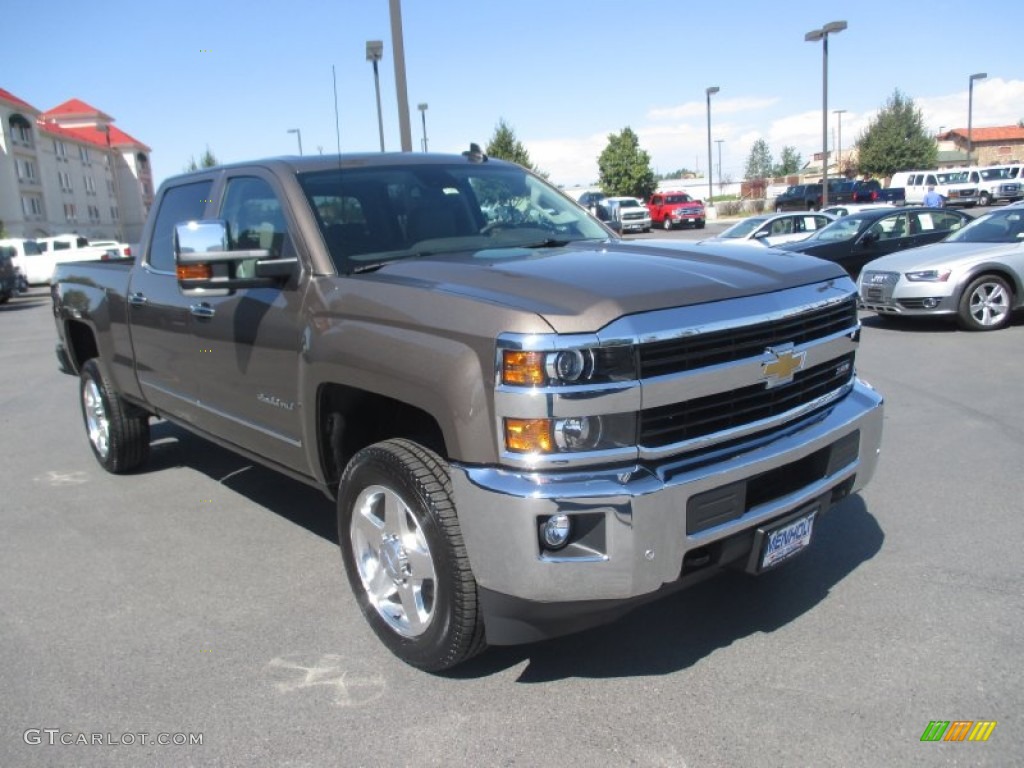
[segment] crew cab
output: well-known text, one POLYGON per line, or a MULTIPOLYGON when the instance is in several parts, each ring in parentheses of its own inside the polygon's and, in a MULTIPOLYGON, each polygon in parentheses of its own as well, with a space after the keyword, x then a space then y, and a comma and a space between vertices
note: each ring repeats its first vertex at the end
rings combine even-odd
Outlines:
POLYGON ((689 224, 696 229, 704 228, 706 223, 706 212, 703 203, 684 192, 657 192, 651 196, 647 205, 653 226, 660 226, 666 230, 670 230, 677 226, 689 224))
POLYGON ((547 182, 517 164, 489 159, 475 146, 461 156, 405 153, 279 158, 204 169, 162 183, 133 260, 58 265, 52 292, 59 366, 79 379, 79 396, 89 447, 102 468, 117 474, 140 470, 151 452, 149 422, 157 416, 227 447, 270 469, 318 488, 335 502, 343 567, 362 614, 385 645, 403 661, 429 671, 453 667, 486 647, 536 641, 592 626, 727 567, 757 574, 783 565, 808 548, 844 498, 870 482, 879 456, 883 399, 855 375, 860 330, 855 287, 839 266, 764 247, 753 262, 742 246, 697 247, 676 241, 624 241, 547 182))

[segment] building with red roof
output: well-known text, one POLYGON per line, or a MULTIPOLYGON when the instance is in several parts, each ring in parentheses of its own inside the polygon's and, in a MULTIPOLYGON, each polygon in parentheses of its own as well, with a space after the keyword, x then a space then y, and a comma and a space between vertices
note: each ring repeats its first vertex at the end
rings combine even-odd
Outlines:
POLYGON ((1014 125, 993 127, 972 127, 969 137, 967 128, 956 128, 942 132, 937 137, 940 151, 951 150, 964 153, 965 159, 969 142, 971 146, 971 164, 983 166, 1016 163, 1024 163, 1024 126, 1014 125))
POLYGON ((0 139, 0 218, 9 237, 41 237, 73 232, 94 239, 114 239, 137 243, 154 195, 149 147, 113 124, 115 118, 79 99, 71 99, 43 112, 7 90, 0 88, 0 120, 3 130, 0 139))

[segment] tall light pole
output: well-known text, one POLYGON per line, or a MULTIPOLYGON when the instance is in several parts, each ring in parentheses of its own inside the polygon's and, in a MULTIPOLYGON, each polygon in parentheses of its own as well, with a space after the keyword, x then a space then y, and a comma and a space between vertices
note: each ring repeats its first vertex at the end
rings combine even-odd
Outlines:
POLYGON ((707 135, 708 157, 708 186, 709 190, 708 201, 708 205, 711 206, 713 197, 712 180, 711 118, 711 95, 719 92, 720 88, 716 86, 706 87, 707 111, 707 135))
POLYGON ((837 168, 841 176, 843 174, 842 155, 841 129, 842 127, 842 115, 847 111, 846 109, 832 111, 838 116, 838 130, 837 153, 837 168))
POLYGON ((294 133, 297 135, 298 143, 298 147, 300 156, 304 155, 303 154, 301 138, 301 130, 297 128, 293 129, 288 129, 287 132, 290 133, 294 133))
POLYGON ((417 107, 421 114, 422 120, 422 129, 423 133, 422 140, 422 152, 428 152, 428 145, 426 125, 426 111, 428 108, 428 103, 419 103, 417 107))
POLYGON ((969 96, 968 119, 968 126, 967 159, 966 164, 969 168, 971 164, 971 156, 973 148, 972 120, 973 106, 973 90, 975 81, 987 78, 987 73, 976 73, 969 76, 969 96))
POLYGON ((371 61, 373 66, 376 96, 380 145, 380 151, 385 152, 379 77, 378 64, 382 57, 383 53, 383 41, 366 41, 366 60, 371 61))
POLYGON ((714 141, 718 146, 718 177, 720 190, 720 194, 724 193, 723 192, 722 168, 721 151, 721 146, 724 141, 725 140, 719 139, 714 141))
POLYGON ((822 41, 823 59, 822 79, 823 89, 822 123, 823 143, 822 208, 828 204, 828 110, 827 106, 828 84, 828 35, 845 30, 848 26, 846 21, 841 20, 827 23, 822 28, 811 31, 805 34, 805 41, 811 42, 822 41))

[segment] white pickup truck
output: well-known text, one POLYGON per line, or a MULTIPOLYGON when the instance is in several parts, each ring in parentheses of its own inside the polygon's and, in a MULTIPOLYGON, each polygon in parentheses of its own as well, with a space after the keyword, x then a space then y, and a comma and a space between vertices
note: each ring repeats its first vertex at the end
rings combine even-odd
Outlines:
POLYGON ((97 241, 91 242, 82 235, 65 234, 35 240, 39 251, 32 256, 31 269, 23 269, 30 284, 48 283, 57 264, 74 261, 105 260, 124 258, 132 255, 128 245, 112 241, 97 241))

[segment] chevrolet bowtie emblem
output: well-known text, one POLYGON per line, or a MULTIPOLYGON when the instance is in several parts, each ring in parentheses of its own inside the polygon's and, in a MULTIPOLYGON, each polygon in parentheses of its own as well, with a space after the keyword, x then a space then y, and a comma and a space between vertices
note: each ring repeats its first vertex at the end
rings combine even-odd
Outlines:
POLYGON ((762 363, 762 374, 766 383, 766 387, 771 388, 791 382, 795 373, 803 368, 806 356, 806 351, 798 352, 793 352, 793 345, 788 345, 784 347, 768 347, 765 353, 767 357, 762 363))

